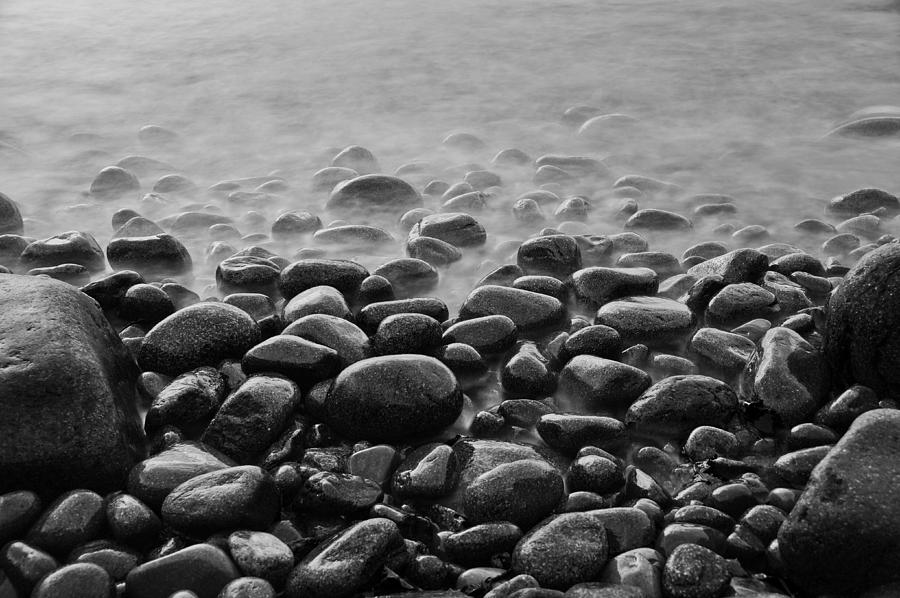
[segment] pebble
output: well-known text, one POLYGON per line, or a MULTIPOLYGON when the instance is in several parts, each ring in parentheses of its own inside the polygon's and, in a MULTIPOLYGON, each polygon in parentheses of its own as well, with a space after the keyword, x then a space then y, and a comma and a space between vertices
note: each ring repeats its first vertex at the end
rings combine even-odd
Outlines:
POLYGON ((93 179, 90 186, 90 192, 93 196, 103 200, 115 200, 130 195, 136 195, 140 190, 140 183, 137 177, 131 172, 119 166, 109 166, 102 169, 93 179))
POLYGON ((508 521, 523 529, 528 529, 551 513, 565 497, 563 478, 554 467, 544 462, 533 460, 521 460, 510 463, 502 464, 480 475, 469 484, 465 492, 464 505, 464 513, 469 521, 477 524, 495 521, 508 521))
POLYGON ((282 587, 294 565, 294 557, 289 547, 274 535, 259 531, 242 531, 234 532, 228 536, 228 543, 229 553, 240 571, 246 576, 264 579, 274 587, 282 587))
POLYGON ((650 387, 629 408, 625 418, 625 423, 639 432, 651 434, 660 434, 672 438, 685 438, 696 426, 705 425, 723 427, 737 410, 738 399, 733 389, 721 381, 703 375, 680 375, 666 378, 650 387))
POLYGON ((652 383, 650 375, 638 368, 616 361, 592 355, 583 354, 575 356, 569 360, 560 372, 558 385, 560 398, 566 401, 567 408, 582 413, 591 413, 600 410, 612 411, 629 407, 652 383))
POLYGON ((59 564, 55 558, 46 552, 20 541, 15 541, 5 544, 0 551, 0 568, 14 588, 4 587, 11 597, 17 596, 16 590, 26 595, 30 594, 35 585, 43 578, 59 568, 59 564))
POLYGON ((462 320, 494 315, 502 315, 508 317, 523 333, 532 333, 560 324, 566 317, 566 308, 559 300, 545 295, 528 291, 495 285, 484 285, 473 290, 466 298, 459 313, 462 320))
POLYGON ((580 249, 575 239, 568 235, 544 235, 524 241, 518 248, 516 258, 517 264, 527 275, 546 275, 564 279, 574 272, 581 269, 582 263, 580 249))
POLYGON ((666 562, 662 581, 664 591, 669 598, 717 598, 722 595, 730 580, 731 576, 725 560, 714 552, 697 544, 682 544, 672 552, 666 562))
POLYGON ((177 592, 187 591, 192 592, 199 598, 217 598, 224 587, 230 582, 240 576, 239 571, 224 550, 206 543, 200 543, 176 551, 138 566, 129 573, 125 581, 125 598, 168 598, 177 592))
POLYGON ((158 234, 149 236, 112 239, 107 246, 106 257, 111 267, 117 270, 132 270, 150 278, 168 275, 178 275, 190 272, 194 266, 191 257, 185 246, 175 237, 169 234, 158 234))
POLYGON ((402 179, 382 174, 362 174, 364 175, 337 183, 332 190, 326 204, 326 209, 341 212, 356 212, 369 213, 379 210, 387 210, 404 212, 412 208, 419 207, 422 202, 422 198, 415 189, 402 179))
POLYGON ((392 315, 408 313, 417 313, 431 317, 440 322, 446 321, 449 317, 449 311, 447 305, 440 299, 428 297, 418 297, 416 298, 400 299, 371 303, 362 308, 357 315, 356 322, 362 330, 370 334, 375 332, 382 321, 392 315))
POLYGON ((404 497, 419 498, 434 498, 444 496, 450 493, 457 484, 459 476, 459 462, 456 454, 449 445, 431 443, 417 447, 409 453, 393 474, 392 481, 392 489, 394 494, 404 497))
POLYGON ((145 417, 145 429, 151 431, 167 425, 190 426, 204 426, 220 407, 227 389, 224 380, 215 368, 206 366, 181 374, 160 390, 150 406, 145 417))
POLYGON ((319 286, 329 286, 336 289, 341 293, 351 297, 357 293, 363 280, 369 276, 369 271, 355 261, 312 258, 299 260, 290 264, 281 271, 278 284, 279 289, 282 295, 287 301, 306 290, 319 286))
POLYGON ((579 300, 598 307, 613 300, 634 295, 643 295, 652 296, 656 293, 659 287, 659 278, 656 272, 650 268, 642 267, 629 268, 589 267, 577 271, 572 274, 572 287, 574 294, 579 300))
POLYGON ((670 299, 655 297, 632 296, 604 304, 597 312, 594 323, 609 326, 617 331, 626 345, 639 343, 651 346, 664 346, 683 341, 692 332, 695 321, 694 315, 684 304, 670 299))
POLYGON ((28 531, 24 538, 28 544, 56 555, 63 556, 78 545, 99 537, 103 531, 105 523, 105 514, 102 496, 87 490, 73 490, 63 494, 50 504, 28 531))
POLYGON ((424 217, 409 230, 408 242, 420 237, 430 237, 438 239, 459 248, 463 248, 483 245, 486 241, 487 236, 484 227, 480 224, 469 214, 454 212, 439 213, 430 215, 424 217))

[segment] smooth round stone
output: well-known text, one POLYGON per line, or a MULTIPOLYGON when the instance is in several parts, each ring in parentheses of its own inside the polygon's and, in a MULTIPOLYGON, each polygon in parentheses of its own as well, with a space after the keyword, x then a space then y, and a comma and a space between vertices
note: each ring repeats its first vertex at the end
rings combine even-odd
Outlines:
POLYGON ((12 234, 16 235, 20 235, 24 233, 24 229, 22 217, 17 203, 6 195, 0 192, 0 235, 12 234))
POLYGON ((545 154, 541 156, 534 161, 534 165, 539 168, 545 165, 554 166, 563 169, 572 174, 579 176, 606 176, 610 173, 604 163, 600 160, 586 156, 545 154))
POLYGON ((575 239, 568 235, 546 235, 526 240, 518 248, 516 260, 518 266, 522 268, 525 273, 531 275, 546 275, 564 279, 577 270, 581 269, 582 263, 580 249, 575 239))
POLYGON ((235 463, 217 451, 195 442, 181 442, 137 464, 131 471, 128 478, 127 487, 128 492, 154 509, 158 509, 167 495, 180 484, 195 477, 209 472, 232 467, 235 463))
POLYGON ((363 280, 369 276, 369 272, 362 266, 355 262, 347 260, 312 259, 303 259, 289 265, 280 272, 279 288, 285 299, 289 300, 300 293, 311 288, 319 286, 331 286, 347 296, 352 296, 356 294, 363 280))
POLYGON ((398 298, 422 295, 438 284, 438 272, 432 265, 425 261, 413 258, 398 258, 379 266, 372 273, 386 278, 391 284, 398 298))
POLYGON ((404 212, 412 208, 421 206, 422 201, 421 197, 415 189, 403 180, 392 176, 376 174, 365 174, 355 178, 339 182, 333 189, 326 204, 326 209, 340 211, 379 211, 388 210, 404 212))
POLYGON ((347 319, 351 318, 352 314, 344 296, 340 291, 333 287, 323 285, 307 289, 296 295, 285 305, 283 317, 286 322, 292 322, 305 316, 316 314, 324 314, 347 319))
POLYGON ((739 450, 739 442, 736 436, 730 432, 710 426, 699 426, 692 431, 685 442, 684 449, 685 454, 694 462, 712 459, 720 456, 725 457, 733 457, 739 450))
POLYGON ((458 261, 462 258, 462 252, 454 245, 433 237, 420 236, 407 241, 404 249, 409 257, 421 260, 435 267, 446 266, 458 261))
POLYGON ((174 275, 186 273, 192 269, 193 265, 189 252, 179 240, 168 234, 159 234, 151 236, 112 239, 107 246, 106 255, 111 267, 118 270, 133 270, 145 276, 174 275))
POLYGON ((487 237, 484 227, 468 214, 464 213, 447 212, 425 216, 409 230, 408 242, 420 237, 432 237, 443 241, 459 248, 484 245, 487 237))
POLYGON ((576 297, 580 301, 594 305, 599 306, 616 299, 633 295, 655 295, 659 287, 659 277, 653 269, 643 267, 633 268, 612 268, 599 266, 585 268, 574 272, 572 276, 572 288, 576 297))
POLYGON ((80 598, 114 598, 116 594, 113 581, 104 569, 94 564, 84 563, 78 563, 65 566, 44 577, 37 585, 31 594, 32 598, 69 598, 73 596, 80 598))
POLYGON ((30 545, 58 555, 64 555, 78 545, 96 538, 102 533, 105 522, 103 498, 96 493, 86 490, 72 490, 58 497, 32 526, 25 537, 25 541, 30 545))
POLYGON ((278 335, 265 340, 248 350, 241 360, 242 368, 247 375, 270 372, 283 375, 303 387, 309 387, 322 380, 333 376, 341 369, 337 352, 330 348, 294 335, 278 335))
POLYGON ((393 288, 388 280, 380 276, 370 275, 364 279, 360 285, 356 298, 356 302, 360 305, 367 305, 373 303, 385 301, 391 301, 395 299, 395 294, 393 288))
POLYGON ((129 219, 116 228, 112 238, 121 238, 136 237, 153 236, 159 234, 164 234, 165 230, 151 220, 138 215, 129 219))
POLYGON ((282 331, 282 335, 292 335, 332 349, 337 353, 337 357, 342 368, 346 367, 370 356, 371 351, 368 336, 356 325, 343 318, 327 314, 311 314, 294 321, 282 331))
POLYGON ((492 158, 491 163, 496 166, 503 166, 507 167, 518 166, 524 166, 532 163, 532 158, 525 152, 517 148, 507 148, 500 151, 492 158))
POLYGON ((539 203, 535 200, 530 198, 519 198, 512 207, 512 212, 517 221, 527 224, 539 223, 546 220, 546 216, 541 208, 539 203))
POLYGON ((161 512, 164 523, 179 532, 190 537, 204 537, 215 532, 230 529, 265 529, 276 519, 280 510, 280 498, 278 489, 273 478, 263 470, 254 466, 239 466, 206 473, 188 480, 177 487, 167 496, 162 505, 161 512))
POLYGON ((137 177, 131 172, 119 166, 110 166, 102 169, 93 179, 90 186, 90 191, 93 196, 105 200, 113 200, 118 199, 127 195, 136 195, 140 190, 140 183, 137 177))
POLYGON ((773 465, 774 472, 787 484, 801 489, 807 483, 814 468, 821 462, 831 449, 832 445, 824 445, 807 448, 785 453, 778 458, 773 465))
MULTIPOLYGON (((280 434, 287 424, 291 414, 300 403, 300 389, 291 381, 279 376, 260 375, 251 377, 226 399, 209 424, 201 437, 202 442, 240 463, 252 463, 280 434)), ((315 371, 307 367, 305 371, 315 371)))
MULTIPOLYGON (((564 224, 571 222, 582 223, 587 221, 593 208, 586 198, 578 196, 574 196, 565 199, 558 205, 553 214, 557 222, 560 222, 560 229, 564 228, 564 224)), ((546 166, 541 169, 552 169, 555 167, 546 166)), ((567 173, 565 177, 571 177, 567 173)))
POLYGON ((168 598, 176 592, 187 591, 192 592, 199 598, 218 598, 220 591, 230 582, 241 575, 229 556, 221 549, 206 543, 196 544, 146 563, 132 570, 125 580, 125 598, 168 598))
POLYGON ((143 369, 171 375, 176 375, 204 365, 216 365, 222 360, 229 357, 242 357, 245 352, 260 341, 260 328, 249 314, 235 307, 221 303, 206 302, 190 306, 180 310, 163 320, 147 333, 140 348, 139 362, 143 369))
POLYGON ((667 252, 645 251, 647 252, 627 253, 619 256, 615 263, 615 267, 628 268, 647 268, 654 271, 662 280, 675 275, 681 274, 683 270, 681 264, 675 256, 667 252))
POLYGON ((479 287, 488 285, 492 285, 504 287, 512 287, 513 281, 524 275, 524 271, 517 265, 513 264, 503 264, 494 269, 479 280, 474 287, 479 287))
POLYGON ((500 465, 474 479, 467 487, 464 497, 464 512, 468 520, 474 523, 483 523, 493 521, 509 521, 523 529, 528 529, 551 513, 564 498, 564 480, 555 467, 544 462, 535 460, 522 460, 500 465))
POLYGON ((520 289, 550 296, 559 300, 563 303, 568 303, 569 290, 565 282, 551 276, 533 275, 527 275, 515 279, 512 284, 512 288, 520 289))
POLYGON ((70 553, 68 559, 70 563, 87 563, 99 566, 116 582, 123 581, 129 571, 141 563, 143 559, 141 553, 135 550, 107 540, 96 540, 80 546, 70 553))
POLYGON ((677 547, 667 559, 663 575, 663 588, 667 596, 674 598, 718 598, 728 586, 731 576, 726 563, 722 557, 708 549, 695 544, 684 544, 677 547))
POLYGON ((14 541, 6 544, 0 550, 0 569, 4 574, 4 576, 13 587, 11 594, 7 583, 0 583, 0 588, 6 591, 11 598, 18 597, 17 589, 26 596, 41 579, 59 568, 58 562, 49 554, 39 549, 19 541, 14 541))
POLYGON ((888 216, 897 215, 900 211, 900 199, 893 195, 883 190, 875 188, 865 188, 831 199, 826 210, 836 215, 855 216, 865 213, 870 213, 879 209, 884 208, 888 216))
POLYGON ((445 204, 452 199, 475 192, 475 188, 467 182, 457 182, 447 188, 441 196, 441 199, 445 204))
POLYGON ((566 307, 558 300, 549 296, 522 290, 494 285, 485 285, 477 288, 470 293, 460 309, 460 318, 464 320, 493 315, 504 315, 511 319, 520 331, 527 332, 534 332, 561 324, 566 319, 566 307))
POLYGON ((174 131, 159 125, 149 124, 141 127, 137 133, 137 137, 140 143, 152 146, 163 147, 180 142, 180 136, 174 131))
POLYGON ((721 276, 725 284, 732 284, 744 282, 756 282, 765 272, 769 263, 769 258, 764 254, 754 249, 738 249, 708 260, 689 268, 687 273, 700 279, 706 276, 715 275, 721 276))
POLYGON ((655 384, 645 391, 638 400, 629 407, 625 417, 625 423, 641 433, 667 435, 671 437, 685 438, 694 428, 703 425, 724 427, 737 410, 738 400, 734 390, 723 382, 703 375, 680 375, 666 378, 655 384))
POLYGON ((274 535, 265 532, 255 531, 238 531, 231 534, 228 538, 229 551, 233 559, 242 573, 247 576, 261 578, 269 582, 274 586, 281 588, 294 565, 294 557, 289 547, 274 535))
POLYGON ((145 418, 145 429, 149 431, 161 428, 166 425, 177 425, 183 427, 190 425, 202 425, 213 415, 220 406, 226 392, 225 381, 215 368, 207 366, 195 369, 179 376, 160 390, 150 406, 145 418))
POLYGON ((607 533, 603 523, 588 513, 566 513, 550 518, 533 529, 519 541, 512 555, 511 569, 512 573, 532 575, 545 588, 565 590, 575 584, 596 579, 602 571, 608 559, 607 533))
POLYGON ((332 226, 316 231, 313 236, 313 241, 322 245, 331 245, 363 249, 393 243, 394 239, 388 232, 381 228, 367 225, 346 225, 332 226))
POLYGON ((220 262, 215 272, 217 288, 224 294, 240 292, 260 293, 270 295, 275 293, 281 269, 276 263, 269 259, 252 256, 233 256, 220 262))
POLYGON ((21 537, 42 512, 42 502, 36 493, 26 490, 21 490, 0 495, 0 547, 10 541, 21 537))
POLYGON ((273 238, 280 240, 289 240, 305 234, 312 233, 322 228, 322 223, 320 218, 306 211, 293 211, 279 215, 274 221, 271 228, 273 238))
POLYGON ((745 336, 712 328, 700 328, 690 340, 690 350, 711 364, 728 372, 734 372, 743 369, 749 361, 756 349, 756 344, 745 336))
POLYGON ((613 410, 627 406, 634 402, 652 383, 650 376, 640 369, 620 362, 591 355, 577 355, 568 361, 560 372, 558 386, 559 396, 567 402, 569 408, 581 413, 613 410))
POLYGON ((397 468, 392 477, 392 490, 393 494, 405 497, 424 498, 434 498, 446 495, 454 488, 458 480, 459 472, 459 464, 458 459, 451 447, 445 444, 432 444, 421 445, 409 453, 404 460, 397 468))
POLYGON ((391 558, 404 549, 403 538, 397 525, 392 521, 382 518, 373 518, 359 522, 344 530, 334 538, 322 543, 299 563, 290 574, 285 591, 286 598, 347 598, 363 588, 382 568, 391 558))
POLYGON ((379 325, 375 333, 371 338, 371 344, 373 351, 376 355, 416 354, 430 354, 441 344, 443 331, 439 322, 431 317, 421 314, 397 314, 385 318, 379 325))
POLYGON ((623 487, 625 483, 622 467, 609 459, 595 455, 587 455, 578 458, 572 463, 566 475, 567 487, 570 493, 578 491, 587 491, 603 495, 623 487))
POLYGON ((518 329, 513 321, 509 317, 501 315, 492 315, 460 321, 449 327, 443 334, 443 340, 444 344, 455 343, 463 343, 472 347, 482 355, 502 353, 512 348, 518 337, 518 329))
POLYGON ((295 501, 295 508, 299 511, 309 511, 332 515, 358 516, 372 508, 384 496, 380 484, 372 480, 355 475, 323 471, 313 475, 307 479, 295 501))
POLYGON ((839 432, 845 431, 861 414, 879 408, 879 400, 877 394, 870 388, 860 385, 853 385, 824 406, 816 415, 814 421, 839 432))
POLYGON ((362 308, 357 316, 357 322, 361 329, 371 334, 375 332, 382 321, 392 315, 407 313, 417 313, 429 316, 440 322, 446 321, 449 317, 449 311, 447 305, 439 299, 429 297, 423 298, 416 298, 401 299, 372 303, 362 308))
POLYGON ((363 360, 348 367, 339 374, 329 392, 325 403, 326 421, 342 436, 353 439, 362 438, 385 442, 435 434, 456 420, 462 408, 463 398, 458 382, 450 370, 438 360, 424 355, 390 355, 363 360))
POLYGON ((728 285, 717 293, 710 301, 706 311, 707 322, 714 327, 730 328, 754 319, 772 317, 776 310, 777 306, 776 296, 765 288, 752 283, 740 283, 728 285))
POLYGON ((107 499, 106 510, 106 517, 108 529, 113 538, 127 545, 141 547, 147 546, 156 540, 159 533, 162 529, 162 524, 158 516, 144 503, 134 496, 123 493, 118 493, 107 499))
POLYGON ((345 148, 335 155, 331 162, 331 166, 338 167, 350 168, 363 175, 378 172, 380 168, 376 159, 370 150, 358 145, 352 145, 345 148))
POLYGON ((192 195, 198 191, 197 185, 191 180, 183 175, 177 174, 168 174, 159 178, 154 185, 152 189, 153 193, 170 194, 175 194, 192 195))
POLYGON ((130 287, 126 292, 119 305, 119 315, 126 322, 138 323, 148 328, 153 326, 166 317, 174 313, 175 307, 170 297, 161 288, 147 284, 137 284, 130 287))
POLYGON ((572 454, 585 446, 594 446, 606 450, 619 450, 627 441, 627 434, 624 424, 616 418, 591 415, 547 414, 540 417, 536 427, 537 431, 540 436, 548 445, 565 453, 572 454))
POLYGON ((693 226, 689 220, 679 214, 669 211, 651 208, 649 209, 641 209, 630 217, 625 224, 626 229, 634 230, 655 231, 681 231, 693 229, 693 226))
MULTIPOLYGON (((72 285, 78 287, 90 282, 90 273, 87 268, 79 264, 59 264, 59 265, 41 268, 34 268, 27 271, 25 275, 34 276, 42 276, 52 278, 72 285)), ((11 273, 10 270, 4 273, 11 273)))
POLYGON ((522 530, 517 526, 508 522, 493 522, 472 526, 464 530, 450 535, 444 539, 443 547, 452 562, 473 567, 489 563, 495 555, 510 554, 523 535, 522 530))
POLYGON ((519 349, 503 366, 500 376, 501 386, 508 396, 528 398, 533 397, 541 398, 552 394, 556 387, 557 381, 556 373, 550 368, 548 360, 544 357, 533 343, 529 342, 523 344, 519 349))
POLYGON ((634 296, 606 303, 597 312, 594 323, 610 326, 618 332, 626 345, 639 343, 651 346, 659 346, 681 341, 693 330, 694 317, 690 310, 682 303, 667 298, 634 296))
POLYGON ((358 177, 360 173, 350 168, 331 166, 319 170, 313 175, 311 185, 313 191, 332 191, 336 184, 358 177))
POLYGON ((56 266, 62 264, 79 264, 93 272, 105 269, 105 262, 102 250, 93 236, 88 233, 77 231, 70 231, 55 235, 46 239, 32 242, 24 249, 19 257, 22 266, 29 269, 56 266))

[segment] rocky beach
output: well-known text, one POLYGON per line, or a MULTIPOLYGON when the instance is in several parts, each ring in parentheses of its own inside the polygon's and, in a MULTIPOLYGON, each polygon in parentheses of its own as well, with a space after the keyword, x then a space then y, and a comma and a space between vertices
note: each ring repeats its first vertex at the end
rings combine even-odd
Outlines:
POLYGON ((203 16, 164 3, 127 11, 112 0, 91 0, 76 8, 55 0, 39 13, 17 0, 0 8, 5 120, 0 122, 0 598, 889 598, 900 594, 900 241, 900 78, 886 65, 899 63, 897 2, 764 2, 741 7, 656 1, 422 5, 407 1, 335 5, 317 1, 250 7, 227 0, 203 16))

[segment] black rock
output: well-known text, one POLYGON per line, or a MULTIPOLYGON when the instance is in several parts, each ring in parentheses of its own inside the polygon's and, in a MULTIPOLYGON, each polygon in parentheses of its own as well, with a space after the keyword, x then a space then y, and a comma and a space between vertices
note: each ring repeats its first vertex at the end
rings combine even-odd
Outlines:
POLYGON ((900 199, 893 195, 883 190, 875 188, 864 188, 832 199, 826 209, 833 214, 843 216, 853 216, 865 213, 871 213, 883 207, 889 216, 900 214, 900 199))
POLYGON ((459 248, 483 245, 487 237, 484 227, 468 214, 462 213, 444 213, 428 215, 421 219, 409 232, 408 242, 420 237, 432 237, 446 242, 459 248))
POLYGON ((426 315, 406 313, 389 316, 381 321, 375 333, 371 338, 371 345, 375 355, 416 354, 430 354, 441 345, 443 332, 440 322, 426 315))
POLYGON ((357 322, 361 329, 370 334, 375 332, 382 321, 392 315, 408 313, 416 313, 426 315, 440 322, 447 320, 449 316, 448 306, 438 298, 412 298, 372 303, 361 309, 357 316, 357 322))
POLYGON ((183 591, 189 591, 199 598, 217 598, 221 590, 231 581, 239 577, 240 573, 225 551, 209 544, 200 543, 147 562, 132 570, 128 575, 125 582, 125 598, 167 598, 183 591))
POLYGON ((299 511, 310 511, 342 516, 359 516, 381 500, 383 493, 381 486, 375 481, 355 475, 323 471, 314 474, 307 479, 294 502, 295 509, 299 511))
POLYGON ((706 322, 711 326, 723 328, 732 328, 757 318, 771 318, 779 311, 775 295, 764 288, 752 283, 737 283, 727 285, 710 300, 706 310, 706 322))
POLYGON ((303 388, 308 388, 320 381, 334 376, 340 369, 340 363, 337 352, 328 347, 300 337, 288 334, 281 334, 270 338, 249 349, 241 360, 242 369, 246 374, 267 373, 275 373, 285 376, 303 388))
POLYGON ((395 240, 388 232, 381 228, 368 225, 342 225, 319 229, 313 236, 313 241, 322 245, 329 245, 340 246, 346 249, 372 249, 381 245, 392 244, 395 240))
POLYGON ((536 427, 538 434, 548 445, 564 453, 573 454, 583 447, 590 446, 598 447, 605 450, 615 451, 620 449, 627 443, 628 437, 624 424, 616 418, 592 415, 548 414, 541 417, 536 427))
POLYGON ((365 174, 355 178, 339 182, 333 189, 326 205, 327 209, 339 211, 349 211, 370 212, 388 210, 404 212, 422 204, 422 198, 413 187, 401 179, 385 175, 375 174, 365 174))
POLYGON ((22 235, 24 232, 23 220, 17 203, 6 195, 0 192, 0 235, 5 235, 9 234, 16 235, 22 235))
POLYGON ((486 285, 477 288, 470 293, 460 309, 460 319, 468 319, 492 315, 504 315, 511 319, 522 332, 533 332, 559 325, 566 319, 566 307, 558 300, 548 296, 528 291, 493 285, 486 285))
POLYGON ((429 291, 438 284, 438 272, 431 264, 420 259, 410 258, 398 258, 385 263, 374 270, 373 274, 386 278, 391 284, 398 298, 418 296, 429 291))
POLYGON ((361 329, 351 322, 343 318, 326 314, 311 314, 294 321, 282 331, 282 335, 293 335, 332 349, 336 352, 342 368, 371 356, 371 351, 369 339, 361 329))
POLYGON ((629 408, 625 418, 625 423, 641 433, 667 435, 671 437, 684 438, 697 426, 708 425, 723 428, 737 409, 738 399, 734 391, 725 383, 710 377, 698 375, 681 375, 666 378, 655 384, 644 392, 638 400, 629 408))
POLYGON ((569 360, 560 372, 558 394, 568 408, 580 413, 595 413, 599 411, 614 411, 627 407, 637 399, 652 383, 650 376, 642 370, 620 362, 591 355, 578 355, 569 360))
POLYGON ((154 236, 123 238, 118 238, 111 240, 106 249, 107 258, 111 267, 118 270, 133 270, 145 276, 152 277, 167 275, 176 275, 188 272, 192 269, 192 259, 186 248, 178 239, 168 234, 159 234, 154 236))
POLYGON ((563 479, 555 467, 544 462, 535 460, 520 460, 497 466, 474 479, 465 490, 464 501, 464 512, 468 520, 474 523, 482 523, 494 521, 509 521, 523 529, 528 529, 551 513, 565 497, 563 479))
POLYGON ((659 297, 646 297, 634 296, 606 303, 597 312, 594 323, 609 326, 617 331, 626 345, 638 343, 654 346, 663 346, 680 343, 692 332, 694 325, 694 316, 688 308, 680 302, 659 297))
POLYGON ((105 570, 96 564, 84 563, 68 564, 48 575, 39 582, 31 594, 35 598, 67 598, 75 595, 81 598, 114 598, 116 594, 113 580, 105 570))
POLYGON ((144 548, 155 542, 162 528, 161 520, 147 505, 137 498, 129 494, 123 493, 117 493, 107 499, 106 510, 107 528, 114 539, 124 544, 144 548))
MULTIPOLYGON (((277 537, 269 533, 257 531, 242 530, 232 533, 228 538, 229 552, 238 567, 244 575, 254 578, 260 578, 271 584, 268 589, 273 586, 282 587, 294 565, 294 557, 289 547, 277 537)), ((272 589, 270 596, 274 597, 275 593, 272 589)), ((228 585, 235 585, 235 581, 228 585)))
POLYGON ((149 431, 168 425, 175 425, 183 427, 202 426, 218 411, 227 390, 225 381, 215 368, 207 366, 195 369, 180 375, 162 389, 154 399, 145 417, 145 428, 149 431))
POLYGON ((92 272, 101 271, 105 268, 105 262, 102 250, 95 239, 88 233, 76 231, 71 231, 52 236, 46 239, 32 242, 23 250, 19 258, 22 266, 29 269, 56 266, 62 264, 80 264, 92 272))
POLYGON ((526 274, 533 275, 546 275, 564 279, 574 272, 581 269, 581 251, 575 239, 567 235, 545 235, 526 240, 519 247, 517 254, 517 265, 523 269, 526 274))
POLYGON ((355 262, 347 260, 305 259, 290 264, 280 272, 279 288, 285 299, 289 300, 298 294, 308 289, 318 286, 330 286, 335 288, 343 294, 351 297, 356 294, 363 280, 369 276, 369 272, 363 267, 355 262))
POLYGON ((215 450, 196 442, 180 442, 137 464, 129 474, 127 482, 127 492, 157 511, 169 493, 180 484, 203 474, 232 467, 236 464, 230 459, 215 450))
POLYGON ((459 474, 459 462, 456 454, 450 446, 445 444, 430 443, 416 448, 409 453, 393 474, 392 483, 392 493, 399 496, 415 498, 434 498, 446 495, 456 486, 459 474))
POLYGON ((502 315, 493 315, 456 322, 443 333, 443 343, 463 343, 472 347, 482 355, 502 353, 513 347, 518 337, 518 330, 515 324, 509 317, 502 315))
POLYGON ((765 272, 769 263, 768 257, 753 249, 739 249, 705 261, 690 268, 687 272, 699 279, 709 275, 716 275, 721 276, 725 284, 734 284, 744 282, 756 282, 765 272))
POLYGON ((309 288, 291 298, 284 307, 283 317, 286 322, 292 322, 305 316, 313 314, 324 314, 349 319, 353 316, 343 294, 334 287, 323 285, 309 288))
POLYGON ((573 273, 572 278, 572 288, 575 296, 578 300, 594 306, 599 306, 616 299, 633 295, 655 295, 659 286, 659 279, 655 271, 649 268, 624 268, 588 267, 573 273))
POLYGON ((641 209, 630 217, 625 224, 625 229, 638 230, 663 231, 681 231, 693 229, 692 223, 687 218, 676 213, 664 210, 649 208, 651 209, 641 209))
MULTIPOLYGON (((60 567, 58 563, 50 554, 20 541, 16 541, 5 544, 0 551, 0 569, 5 575, 15 588, 11 596, 17 596, 15 589, 27 596, 37 583, 44 577, 60 567)), ((8 587, 3 588, 8 592, 8 587)), ((0 587, 7 585, 3 583, 0 587)))
POLYGON ((663 577, 663 588, 668 598, 719 598, 728 586, 731 576, 725 559, 714 552, 697 544, 686 543, 679 546, 670 554, 666 562, 663 577))
POLYGON ((219 263, 215 273, 217 287, 223 294, 238 293, 260 293, 273 296, 276 292, 281 269, 278 264, 267 258, 243 255, 230 257, 219 263))
POLYGON ((423 236, 419 236, 408 241, 405 245, 405 251, 409 257, 422 260, 435 267, 447 266, 461 259, 463 253, 455 246, 438 238, 423 236))
POLYGON ((119 302, 118 314, 124 322, 141 325, 147 330, 165 318, 174 313, 175 307, 169 295, 162 289, 152 285, 141 283, 130 286, 119 302))
POLYGON ((472 526, 465 530, 447 536, 444 540, 443 547, 451 561, 466 566, 476 566, 489 564, 493 556, 511 553, 523 534, 522 530, 516 525, 506 522, 493 522, 472 526))

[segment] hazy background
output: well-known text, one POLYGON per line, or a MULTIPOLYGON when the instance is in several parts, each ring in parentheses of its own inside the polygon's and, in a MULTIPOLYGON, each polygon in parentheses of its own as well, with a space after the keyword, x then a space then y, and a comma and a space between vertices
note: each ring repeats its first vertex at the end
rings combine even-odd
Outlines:
MULTIPOLYGON (((895 0, 760 0, 741 2, 700 0, 554 1, 293 0, 289 1, 128 2, 112 0, 1 0, 0 5, 0 132, 10 147, 0 151, 0 189, 21 203, 36 236, 81 227, 110 233, 108 220, 79 222, 61 208, 80 201, 96 171, 131 153, 166 159, 202 186, 233 177, 257 175, 280 169, 296 189, 285 206, 317 210, 324 198, 306 193, 308 177, 328 163, 329 149, 359 143, 374 152, 387 172, 409 160, 434 157, 442 136, 453 131, 471 131, 489 143, 481 162, 503 147, 519 147, 535 157, 547 151, 607 157, 615 175, 634 172, 676 181, 691 191, 727 192, 741 199, 745 221, 774 227, 821 215, 820 201, 862 186, 880 186, 900 193, 900 145, 897 141, 821 142, 822 135, 855 110, 877 104, 900 105, 900 4, 895 0), (587 104, 642 119, 643 133, 609 142, 586 142, 558 121, 563 111, 572 104, 587 104), (189 143, 179 155, 162 155, 138 146, 136 132, 149 122, 177 130, 189 143), (102 137, 74 142, 69 137, 84 131, 102 137)), ((526 180, 509 192, 529 187, 526 180)))

